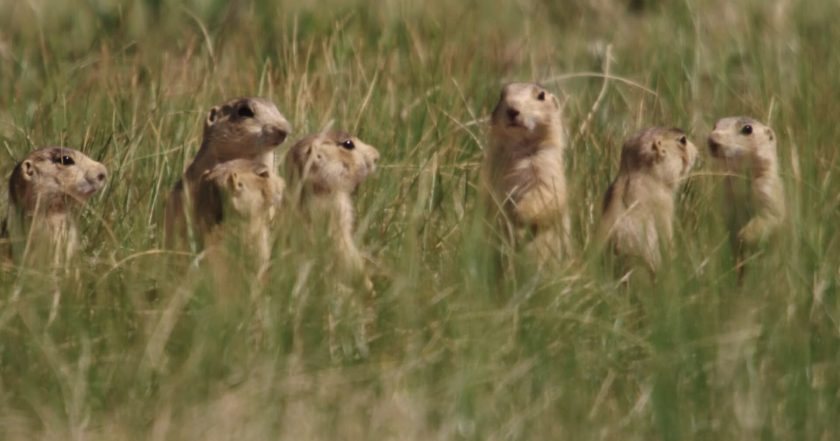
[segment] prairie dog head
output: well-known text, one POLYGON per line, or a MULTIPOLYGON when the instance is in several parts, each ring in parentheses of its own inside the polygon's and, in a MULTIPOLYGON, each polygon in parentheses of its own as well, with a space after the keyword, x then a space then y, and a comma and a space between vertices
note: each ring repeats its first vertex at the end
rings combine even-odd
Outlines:
POLYGON ((204 140, 221 161, 239 158, 252 158, 270 152, 284 141, 291 131, 291 125, 272 102, 266 99, 253 97, 233 99, 221 105, 212 107, 206 117, 204 125, 204 140))
POLYGON ((375 170, 379 157, 377 149, 345 131, 331 131, 308 136, 297 142, 288 154, 287 161, 290 174, 298 179, 302 185, 312 189, 316 193, 322 194, 338 192, 351 193, 375 170))
POLYGON ((708 139, 709 150, 712 156, 719 160, 729 169, 738 170, 742 168, 745 163, 756 161, 775 161, 776 151, 776 136, 773 130, 756 120, 746 117, 728 117, 717 121, 708 139))
POLYGON ((561 130, 556 135, 562 135, 561 106, 559 100, 552 94, 540 85, 532 83, 512 83, 503 87, 499 100, 492 114, 491 121, 491 133, 496 137, 532 140, 539 140, 551 135, 553 130, 561 130))
POLYGON ((204 173, 200 179, 196 209, 197 217, 200 224, 208 228, 221 223, 226 216, 252 220, 261 219, 269 220, 282 201, 285 184, 282 178, 271 172, 264 164, 254 161, 240 159, 222 163, 204 173))
POLYGON ((31 151, 14 169, 9 180, 9 195, 11 204, 27 213, 32 213, 37 206, 52 211, 65 211, 68 202, 84 202, 102 188, 106 182, 107 172, 105 166, 74 149, 63 147, 49 147, 31 151))
POLYGON ((642 172, 653 177, 671 187, 675 188, 681 179, 687 175, 695 163, 698 152, 694 144, 690 141, 682 130, 674 128, 653 127, 638 132, 625 142, 622 149, 621 158, 620 173, 642 172))

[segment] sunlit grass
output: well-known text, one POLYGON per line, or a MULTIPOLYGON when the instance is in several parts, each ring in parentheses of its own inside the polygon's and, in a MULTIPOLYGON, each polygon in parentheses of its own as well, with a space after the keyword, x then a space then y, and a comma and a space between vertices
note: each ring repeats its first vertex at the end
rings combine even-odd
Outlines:
POLYGON ((837 439, 840 435, 840 298, 840 153, 837 149, 840 78, 838 7, 832 0, 636 1, 385 2, 169 1, 0 1, 0 167, 7 172, 29 149, 58 143, 80 149, 109 167, 109 185, 79 215, 85 241, 80 258, 61 276, 38 268, 15 268, 0 275, 0 439, 622 439, 837 439), (199 147, 203 117, 212 105, 241 94, 270 97, 294 125, 294 138, 330 126, 350 130, 382 152, 381 167, 357 193, 358 242, 371 257, 375 318, 366 351, 358 343, 362 317, 351 283, 340 282, 320 232, 289 212, 275 225, 272 267, 264 288, 249 281, 250 268, 234 261, 228 286, 219 286, 198 255, 162 249, 163 203, 167 193, 199 147), (790 215, 784 233, 751 261, 740 283, 722 213, 721 180, 706 157, 679 196, 675 255, 655 283, 621 283, 613 266, 590 251, 603 193, 617 169, 621 140, 648 124, 683 127, 700 148, 714 120, 742 113, 767 121, 776 131, 790 215), (481 215, 476 187, 488 116, 503 81, 542 81, 566 100, 566 119, 573 139, 567 158, 576 256, 550 270, 537 272, 503 245, 481 215), (329 314, 335 318, 339 352, 330 347, 329 314))

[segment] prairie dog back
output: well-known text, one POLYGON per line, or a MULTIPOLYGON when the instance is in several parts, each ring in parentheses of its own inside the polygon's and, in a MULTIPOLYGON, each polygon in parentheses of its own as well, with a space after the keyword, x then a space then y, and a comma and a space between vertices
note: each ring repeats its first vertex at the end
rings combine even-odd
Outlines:
POLYGON ((620 167, 618 175, 607 191, 604 200, 602 217, 599 224, 598 233, 599 243, 609 243, 617 254, 640 259, 654 272, 661 264, 661 249, 668 248, 673 236, 674 200, 676 192, 696 161, 697 149, 681 129, 654 127, 640 131, 626 140, 622 148, 620 167))
POLYGON ((282 203, 285 181, 259 162, 246 160, 233 160, 218 165, 204 173, 199 183, 198 196, 195 206, 196 220, 205 233, 224 222, 241 221, 264 223, 272 219, 276 210, 282 203))
POLYGON ((230 267, 235 264, 242 265, 244 270, 257 269, 254 277, 247 270, 243 274, 259 283, 264 283, 269 266, 271 254, 270 228, 273 219, 282 202, 285 182, 260 162, 240 159, 224 162, 205 172, 198 183, 197 196, 194 207, 194 216, 199 237, 211 264, 218 286, 228 286, 231 274, 230 267))
POLYGON ((362 272, 364 268, 364 259, 353 238, 355 223, 355 212, 352 195, 363 181, 376 169, 379 158, 379 150, 345 131, 331 131, 307 136, 296 143, 287 155, 287 169, 292 191, 293 203, 303 210, 306 215, 312 217, 316 216, 328 219, 331 238, 343 266, 355 272, 362 272))

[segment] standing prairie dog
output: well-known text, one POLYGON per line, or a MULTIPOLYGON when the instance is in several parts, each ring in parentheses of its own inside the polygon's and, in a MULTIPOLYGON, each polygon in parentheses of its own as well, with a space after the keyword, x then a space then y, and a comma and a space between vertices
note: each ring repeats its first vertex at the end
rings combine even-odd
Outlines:
POLYGON ((282 201, 285 187, 285 181, 270 171, 268 167, 260 162, 240 159, 222 163, 205 172, 199 180, 196 202, 194 206, 194 215, 200 236, 205 246, 214 245, 226 236, 239 234, 246 245, 255 252, 261 264, 266 264, 270 257, 269 234, 269 225, 282 201))
POLYGON ((214 106, 208 113, 204 123, 203 140, 198 153, 172 191, 167 202, 165 217, 165 234, 167 243, 171 244, 179 236, 183 239, 186 235, 185 205, 196 199, 197 183, 203 174, 218 164, 237 159, 245 159, 259 162, 268 168, 269 172, 274 173, 274 149, 282 143, 291 131, 290 124, 271 101, 261 98, 235 98, 219 106, 214 106))
POLYGON ((727 206, 746 208, 751 217, 743 223, 739 222, 737 236, 740 242, 749 245, 754 245, 769 236, 785 219, 785 203, 783 186, 778 173, 777 146, 776 136, 773 130, 760 122, 748 117, 729 117, 718 120, 708 139, 709 151, 725 171, 736 176, 726 176, 727 206), (736 179, 748 179, 750 194, 742 198, 735 194, 736 179))
POLYGON ((73 212, 104 186, 108 174, 105 166, 74 149, 63 147, 48 147, 33 151, 15 166, 9 180, 8 189, 10 205, 3 232, 10 242, 12 258, 17 259, 25 254, 31 255, 37 249, 40 257, 48 256, 53 259, 53 263, 57 268, 72 259, 78 246, 77 232, 73 212))
POLYGON ((364 259, 353 238, 355 215, 352 199, 352 195, 360 184, 375 170, 379 157, 377 149, 363 142, 351 134, 341 131, 329 131, 308 136, 297 142, 291 149, 287 156, 288 175, 295 192, 295 202, 310 218, 325 217, 329 219, 329 227, 332 240, 336 245, 342 267, 357 273, 364 271, 364 259))
POLYGON ((674 201, 676 192, 697 158, 697 149, 681 129, 654 127, 640 131, 627 140, 622 147, 619 173, 605 194, 603 211, 598 230, 598 237, 601 243, 609 243, 617 254, 642 260, 651 271, 657 271, 661 261, 660 250, 668 248, 673 236, 674 201))
POLYGON ((282 201, 285 184, 284 180, 272 172, 262 162, 238 159, 222 163, 205 172, 199 180, 194 207, 194 215, 200 240, 220 280, 225 281, 225 273, 232 262, 221 256, 232 257, 238 260, 253 263, 257 271, 256 280, 263 280, 270 260, 270 224, 282 201), (232 256, 227 253, 232 250, 239 253, 232 256))
POLYGON ((355 212, 352 197, 358 187, 376 168, 379 157, 377 149, 345 131, 329 131, 308 136, 297 142, 286 155, 287 167, 293 201, 307 220, 312 223, 326 222, 327 244, 336 257, 337 278, 332 279, 335 291, 328 315, 328 341, 331 357, 342 357, 343 349, 354 346, 362 354, 368 354, 368 340, 372 334, 376 315, 373 300, 373 285, 366 270, 365 259, 354 240, 355 212), (362 317, 361 326, 352 331, 354 345, 338 343, 343 339, 339 330, 342 322, 357 314, 362 317), (344 284, 348 281, 361 282, 364 287, 363 297, 359 298, 350 286, 344 284))
POLYGON ((490 130, 490 143, 486 150, 482 166, 483 189, 489 206, 496 216, 501 215, 507 219, 508 237, 513 238, 524 230, 534 234, 532 241, 528 246, 535 252, 540 263, 567 252, 570 229, 564 159, 567 137, 562 117, 561 104, 555 96, 539 85, 530 83, 513 83, 504 86, 499 101, 492 114, 490 130))

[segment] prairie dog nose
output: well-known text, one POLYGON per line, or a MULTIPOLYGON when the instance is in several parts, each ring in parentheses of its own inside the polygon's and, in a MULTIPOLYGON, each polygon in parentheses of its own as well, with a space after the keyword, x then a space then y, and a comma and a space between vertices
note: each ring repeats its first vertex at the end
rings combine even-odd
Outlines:
POLYGON ((92 170, 87 173, 86 178, 90 183, 104 184, 107 178, 107 169, 102 165, 100 164, 92 170))
POLYGON ((517 110, 512 108, 508 108, 506 112, 507 115, 509 119, 513 121, 514 120, 519 116, 520 112, 517 110))
POLYGON ((708 140, 708 146, 712 154, 717 154, 720 147, 720 144, 710 137, 708 140))
POLYGON ((279 126, 275 126, 267 126, 263 128, 264 132, 270 137, 274 139, 279 143, 281 143, 285 140, 289 133, 288 128, 279 126))

